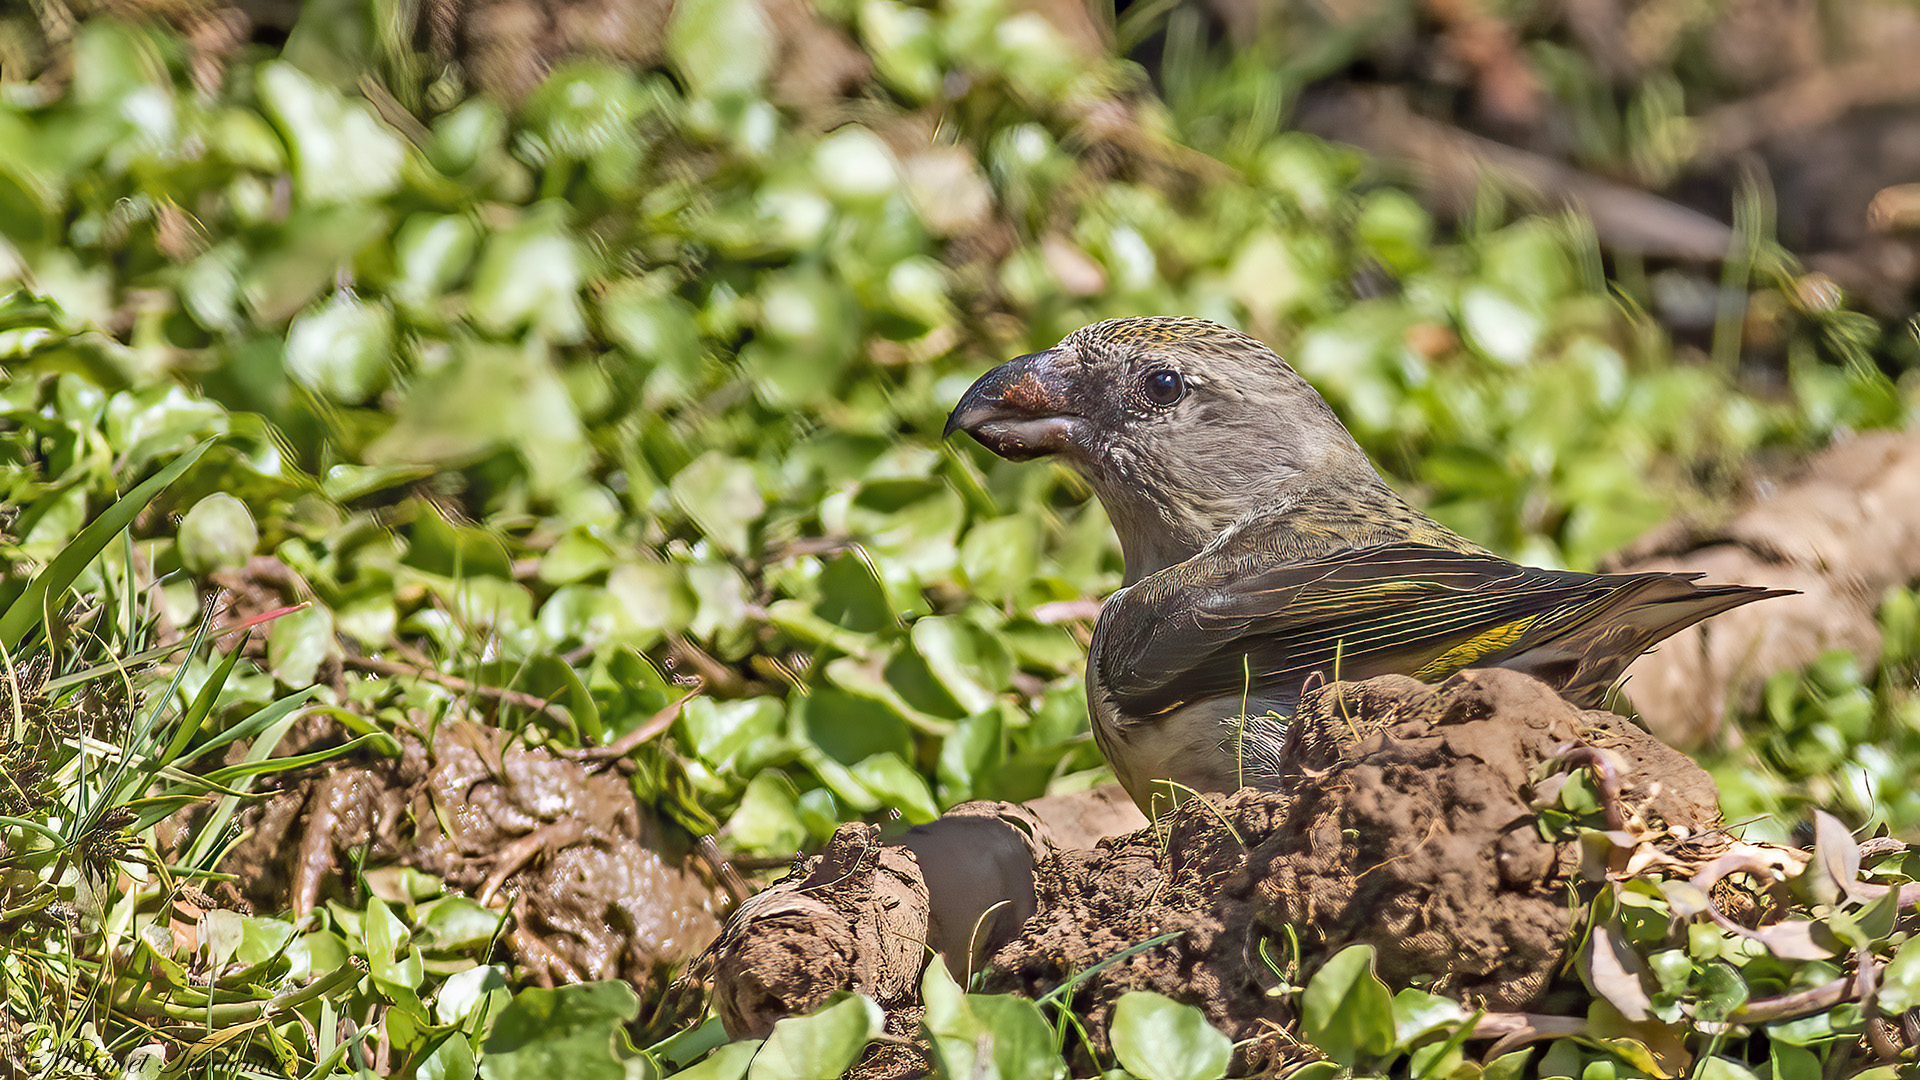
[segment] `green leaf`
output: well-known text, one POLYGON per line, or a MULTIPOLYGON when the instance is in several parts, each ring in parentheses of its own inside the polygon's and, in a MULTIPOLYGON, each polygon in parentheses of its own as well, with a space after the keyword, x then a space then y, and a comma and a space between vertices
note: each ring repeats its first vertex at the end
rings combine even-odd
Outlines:
POLYGON ((16 650, 32 629, 43 618, 43 610, 59 602, 66 590, 88 565, 154 498, 203 456, 213 443, 204 442, 187 451, 110 506, 80 531, 38 575, 31 579, 0 618, 0 643, 10 651, 16 650))
POLYGON ((386 386, 394 347, 392 317, 384 306, 360 301, 344 293, 328 303, 297 318, 289 330, 286 348, 287 369, 295 380, 315 392, 341 404, 358 405, 386 386))
POLYGON ((1010 994, 969 994, 966 999, 968 1007, 992 1035, 992 1061, 1002 1080, 1055 1080, 1067 1073, 1056 1049, 1053 1032, 1036 1004, 1026 998, 1010 994))
POLYGON ((758 87, 771 69, 776 49, 773 31, 756 0, 693 0, 674 5, 667 33, 667 50, 670 61, 699 96, 714 97, 749 93, 758 87))
POLYGON ((1461 302, 1461 320, 1468 342, 1484 355, 1510 366, 1519 366, 1531 359, 1545 327, 1540 316, 1502 291, 1486 286, 1479 286, 1469 290, 1461 302))
POLYGON ((732 1043, 719 1047, 708 1056, 685 1070, 674 1074, 674 1080, 742 1080, 763 1044, 762 1040, 755 1039, 732 1043))
POLYGON ((461 950, 488 942, 499 932, 504 915, 463 895, 456 894, 442 897, 421 905, 414 920, 419 942, 425 948, 446 951, 461 950))
POLYGON ((1007 649, 989 632, 958 616, 929 616, 916 621, 909 633, 916 651, 939 683, 968 714, 980 712, 992 706, 1012 675, 1012 658, 1007 649))
POLYGON ((986 1027, 968 1005, 966 995, 940 958, 935 958, 924 970, 921 981, 921 999, 925 1006, 922 1021, 940 1074, 950 1077, 972 1077, 990 1074, 993 1040, 986 1027))
POLYGON ((291 149, 298 190, 303 197, 321 203, 345 202, 388 195, 398 187, 406 153, 405 142, 367 107, 317 83, 288 62, 270 62, 260 67, 256 86, 268 114, 278 123, 291 149))
POLYGON ((1040 522, 1030 514, 992 520, 975 526, 967 532, 960 549, 961 563, 974 590, 980 595, 995 598, 1012 598, 1023 588, 1031 585, 1038 570, 1041 547, 1040 522))
POLYGON ((259 533, 251 513, 242 501, 224 492, 217 492, 202 498, 180 520, 177 544, 182 563, 194 574, 205 576, 218 570, 238 568, 250 558, 259 542, 259 533))
POLYGON ((1396 1045, 1410 1046, 1428 1034, 1461 1023, 1472 1014, 1454 1000, 1410 987, 1394 995, 1392 1004, 1396 1045))
POLYGON ((1701 1059, 1691 1074, 1692 1080, 1757 1080, 1754 1073, 1743 1065, 1723 1057, 1709 1056, 1701 1059))
POLYGON ((1224 1077, 1231 1061, 1232 1041, 1211 1025, 1199 1009, 1149 991, 1132 991, 1123 995, 1115 1005, 1109 1037, 1116 1057, 1126 1069, 1145 1080, 1214 1080, 1224 1077))
POLYGON ((527 480, 536 494, 553 494, 581 475, 589 464, 587 437, 575 408, 545 349, 531 343, 526 348, 465 342, 457 344, 441 366, 412 384, 398 408, 395 423, 366 449, 369 465, 429 464, 461 468, 497 449, 512 449, 527 465, 527 480))
POLYGON ((746 551, 750 526, 764 513, 766 504, 751 464, 711 450, 693 461, 673 477, 670 486, 674 499, 706 534, 727 551, 737 553, 746 551))
POLYGON ((791 784, 776 771, 765 771, 754 776, 749 782, 738 807, 726 825, 726 833, 741 850, 752 854, 786 856, 797 852, 807 840, 808 832, 798 812, 791 784))
POLYGON ((472 1045, 462 1032, 453 1032, 445 1037, 419 1066, 416 1073, 417 1080, 472 1080, 477 1074, 472 1045))
POLYGON ((852 766, 851 771, 858 781, 884 805, 899 811, 909 824, 923 824, 938 818, 939 810, 933 799, 925 778, 897 755, 889 752, 871 756, 852 766))
POLYGON ((440 1024, 459 1024, 483 1014, 491 1018, 513 998, 502 971, 498 966, 486 965, 451 974, 441 985, 434 1001, 434 1016, 440 1024))
POLYGON ((715 765, 724 765, 734 756, 758 741, 777 735, 786 713, 781 700, 765 697, 722 702, 701 696, 690 699, 680 714, 679 725, 687 734, 689 746, 700 759, 715 765))
POLYGON ((1811 1051, 1777 1040, 1770 1040, 1768 1044, 1771 1067, 1771 1080, 1822 1080, 1824 1072, 1820 1058, 1811 1051))
POLYGON ((535 208, 521 224, 492 236, 482 253, 471 288, 469 308, 477 324, 494 335, 507 336, 529 328, 535 337, 558 343, 573 343, 585 337, 586 323, 579 296, 586 275, 576 240, 563 225, 566 209, 551 202, 535 208))
POLYGON ((1519 1080, 1526 1075, 1526 1066, 1533 1053, 1532 1046, 1507 1053, 1487 1064, 1482 1073, 1482 1080, 1519 1080))
POLYGON ((394 255, 399 278, 391 285, 396 299, 413 309, 427 309, 467 271, 478 247, 479 235, 472 221, 463 215, 443 215, 421 212, 408 217, 394 238, 394 255))
POLYGON ((376 984, 389 991, 400 990, 410 991, 419 986, 425 971, 418 949, 408 945, 409 931, 383 900, 376 898, 369 902, 362 924, 362 932, 366 947, 370 974, 376 984))
POLYGON ((640 1002, 632 987, 623 981, 563 985, 552 989, 529 987, 517 992, 486 1038, 480 1074, 488 1080, 549 1080, 555 1076, 573 1080, 627 1080, 624 1061, 630 1048, 623 1028, 638 1015, 640 1002))
POLYGON ((819 579, 820 598, 814 610, 819 617, 846 629, 867 633, 878 631, 895 623, 895 616, 884 585, 870 560, 857 551, 835 557, 824 564, 819 579))
POLYGON ((266 962, 282 954, 293 936, 294 928, 291 923, 277 919, 261 917, 242 917, 240 921, 242 937, 234 953, 235 960, 244 965, 254 965, 266 962))
POLYGON ((1392 1049, 1395 1041, 1395 1022, 1391 992, 1373 972, 1374 952, 1370 945, 1351 945, 1330 958, 1311 979, 1302 997, 1302 1032, 1308 1041, 1328 1055, 1333 1061, 1358 1068, 1363 1058, 1383 1055, 1392 1049))
POLYGON ((322 605, 314 604, 275 621, 268 631, 268 667, 280 681, 291 687, 304 687, 314 683, 320 664, 336 649, 332 613, 322 605))
POLYGON ((832 1080, 842 1075, 884 1028, 884 1015, 872 1000, 861 995, 849 995, 804 1017, 790 1017, 777 1021, 746 1074, 752 1080, 832 1080))
POLYGON ((1881 1010, 1894 1016, 1920 1006, 1920 936, 1914 936, 1902 944, 1884 970, 1876 999, 1881 1010))

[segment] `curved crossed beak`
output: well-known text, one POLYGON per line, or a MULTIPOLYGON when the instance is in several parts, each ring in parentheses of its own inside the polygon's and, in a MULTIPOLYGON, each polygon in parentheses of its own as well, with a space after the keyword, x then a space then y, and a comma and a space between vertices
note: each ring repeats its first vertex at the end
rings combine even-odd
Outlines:
POLYGON ((986 373, 966 391, 948 418, 943 438, 964 430, 992 452, 1010 460, 1024 460, 1069 449, 1085 421, 1072 406, 1075 397, 1067 373, 1062 371, 1052 350, 1020 356, 986 373))

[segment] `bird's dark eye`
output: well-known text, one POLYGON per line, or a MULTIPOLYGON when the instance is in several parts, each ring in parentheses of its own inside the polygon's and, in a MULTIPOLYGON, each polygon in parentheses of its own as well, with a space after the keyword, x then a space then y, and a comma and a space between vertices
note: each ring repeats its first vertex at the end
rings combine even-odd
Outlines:
POLYGON ((1167 367, 1148 372, 1144 378, 1144 394, 1149 401, 1156 405, 1164 407, 1174 405, 1183 398, 1186 392, 1186 384, 1180 373, 1167 367))

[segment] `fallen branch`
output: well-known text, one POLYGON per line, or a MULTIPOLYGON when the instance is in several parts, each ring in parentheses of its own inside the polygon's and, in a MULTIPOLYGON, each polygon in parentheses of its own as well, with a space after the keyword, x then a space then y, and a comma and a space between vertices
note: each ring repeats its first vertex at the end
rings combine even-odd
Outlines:
POLYGON ((1416 115, 1397 91, 1381 88, 1328 93, 1303 110, 1299 123, 1303 129, 1412 167, 1433 203, 1460 216, 1471 210, 1485 180, 1536 205, 1582 211, 1588 216, 1601 243, 1609 249, 1651 257, 1713 263, 1726 257, 1734 238, 1728 225, 1655 194, 1580 170, 1565 163, 1416 115))

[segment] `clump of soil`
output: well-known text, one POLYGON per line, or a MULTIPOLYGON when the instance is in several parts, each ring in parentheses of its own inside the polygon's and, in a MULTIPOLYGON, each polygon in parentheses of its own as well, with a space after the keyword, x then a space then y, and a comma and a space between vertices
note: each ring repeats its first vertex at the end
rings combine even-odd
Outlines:
POLYGON ((449 886, 499 909, 517 897, 506 945, 542 984, 616 978, 658 984, 668 968, 702 949, 719 931, 716 893, 668 843, 658 821, 638 803, 623 777, 512 742, 508 733, 493 727, 457 720, 440 724, 428 742, 406 736, 402 756, 304 777, 251 809, 244 823, 250 830, 221 867, 238 875, 250 901, 267 909, 304 913, 347 886, 341 870, 349 864, 409 866, 438 876, 449 886))
MULTIPOLYGON (((1299 982, 1330 954, 1352 944, 1371 944, 1388 985, 1425 987, 1498 1012, 1538 1006, 1565 962, 1573 931, 1569 891, 1607 868, 1583 864, 1583 845, 1542 835, 1536 813, 1574 770, 1593 769, 1616 843, 1681 856, 1716 837, 1718 792, 1697 765, 1614 714, 1576 709, 1529 676, 1505 670, 1465 672, 1434 688, 1398 675, 1320 688, 1301 704, 1298 766, 1283 790, 1244 790, 1226 799, 1191 800, 1158 825, 1086 849, 1054 850, 1039 842, 1030 880, 1034 914, 990 957, 985 989, 1038 996, 1104 961, 1113 961, 1074 988, 1074 1007, 1103 1040, 1106 1012, 1127 990, 1150 989, 1196 1005, 1236 1040, 1279 1034, 1292 1022, 1285 995, 1268 994, 1285 980, 1299 982), (1127 956, 1129 948, 1169 932, 1174 937, 1127 956)), ((730 1030, 762 1029, 784 1008, 802 1008, 837 988, 863 988, 885 1007, 911 1007, 916 969, 891 974, 882 987, 860 977, 893 968, 861 953, 860 925, 932 941, 918 867, 930 848, 878 848, 868 834, 861 859, 831 850, 755 901, 782 915, 762 923, 746 910, 717 947, 716 998, 730 1030), (755 957, 788 957, 809 946, 820 951, 804 988, 767 977, 755 957), (726 1007, 751 997, 750 1010, 726 1007)), ((966 857, 958 843, 944 858, 966 857)))
POLYGON ((882 844, 876 826, 856 823, 841 826, 826 848, 777 886, 746 900, 713 950, 714 1008, 731 1032, 765 1035, 780 1017, 812 1009, 838 990, 851 989, 868 995, 891 1013, 910 1006, 925 957, 924 944, 930 897, 917 861, 905 847, 882 844))

